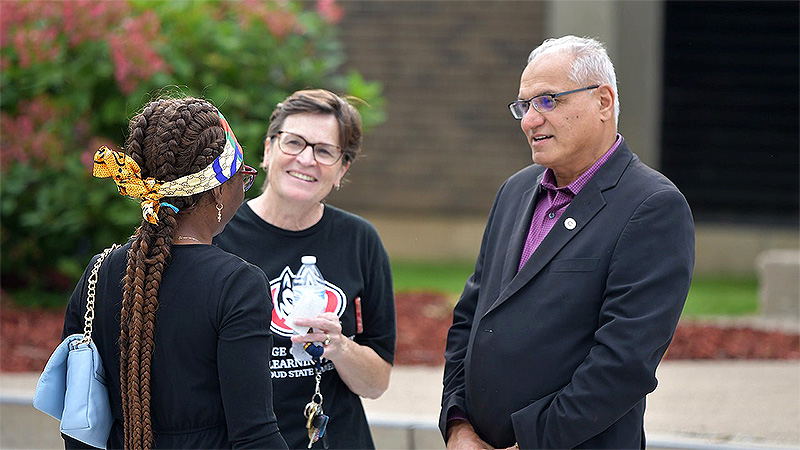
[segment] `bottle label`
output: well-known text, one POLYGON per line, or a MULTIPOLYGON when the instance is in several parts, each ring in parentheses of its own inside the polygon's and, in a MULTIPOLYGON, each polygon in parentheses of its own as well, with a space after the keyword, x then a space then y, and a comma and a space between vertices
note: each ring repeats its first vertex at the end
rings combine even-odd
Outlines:
POLYGON ((297 333, 301 335, 307 334, 309 330, 309 326, 303 326, 295 325, 294 321, 299 318, 314 318, 325 312, 327 305, 327 297, 325 288, 322 286, 297 286, 293 288, 294 300, 290 311, 286 320, 286 324, 297 333))
MULTIPOLYGON (((295 291, 303 287, 294 285, 294 273, 287 265, 278 276, 270 281, 271 298, 273 305, 273 311, 270 329, 276 336, 289 337, 301 332, 293 329, 289 324, 289 317, 296 308, 295 303, 301 303, 301 295, 296 295, 295 291)), ((325 302, 324 308, 321 312, 305 317, 314 317, 323 312, 333 312, 340 318, 346 309, 348 301, 343 290, 325 279, 323 287, 325 302)), ((300 309, 293 317, 306 316, 300 309)), ((305 308, 305 306, 299 306, 299 308, 305 308)))

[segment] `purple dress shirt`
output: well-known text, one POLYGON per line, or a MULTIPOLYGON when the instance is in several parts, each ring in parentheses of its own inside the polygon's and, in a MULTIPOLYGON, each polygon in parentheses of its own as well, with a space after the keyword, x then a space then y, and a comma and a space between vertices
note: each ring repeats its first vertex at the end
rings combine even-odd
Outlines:
MULTIPOLYGON (((549 168, 545 170, 541 183, 541 189, 531 222, 518 267, 519 272, 552 228, 560 219, 564 211, 569 205, 573 199, 610 157, 622 141, 622 136, 618 134, 613 146, 586 171, 575 180, 565 187, 557 188, 554 171, 549 168)), ((565 222, 565 226, 569 229, 575 226, 574 222, 570 224, 565 222)))

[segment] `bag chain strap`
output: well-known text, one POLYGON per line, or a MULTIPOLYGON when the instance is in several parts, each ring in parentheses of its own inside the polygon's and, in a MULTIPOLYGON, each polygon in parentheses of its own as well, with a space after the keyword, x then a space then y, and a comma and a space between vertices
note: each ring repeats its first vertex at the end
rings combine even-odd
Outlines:
POLYGON ((80 344, 92 342, 91 333, 92 335, 92 323, 94 318, 95 288, 98 276, 99 269, 106 256, 119 246, 114 244, 110 247, 105 249, 95 263, 88 279, 87 306, 87 310, 84 319, 85 317, 84 337, 77 343, 80 344))

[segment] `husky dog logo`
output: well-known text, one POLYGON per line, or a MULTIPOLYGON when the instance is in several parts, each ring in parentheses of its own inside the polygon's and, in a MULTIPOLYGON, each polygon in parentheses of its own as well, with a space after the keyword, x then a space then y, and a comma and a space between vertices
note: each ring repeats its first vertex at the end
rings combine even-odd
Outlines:
MULTIPOLYGON (((270 330, 277 335, 285 337, 290 337, 296 333, 286 324, 286 319, 293 309, 294 299, 293 284, 294 274, 287 265, 278 277, 270 281, 270 289, 273 305, 273 310, 270 330)), ((345 311, 347 304, 346 296, 343 291, 338 287, 327 281, 324 281, 327 299, 327 304, 325 312, 335 312, 339 318, 345 311)))

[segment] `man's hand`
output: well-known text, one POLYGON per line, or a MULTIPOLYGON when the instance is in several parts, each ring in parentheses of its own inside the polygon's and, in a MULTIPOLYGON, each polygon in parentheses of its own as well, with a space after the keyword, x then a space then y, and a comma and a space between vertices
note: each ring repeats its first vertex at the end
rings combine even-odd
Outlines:
POLYGON ((479 437, 470 423, 462 420, 456 420, 447 425, 447 450, 470 450, 479 449, 494 450, 492 446, 488 444, 479 437))

